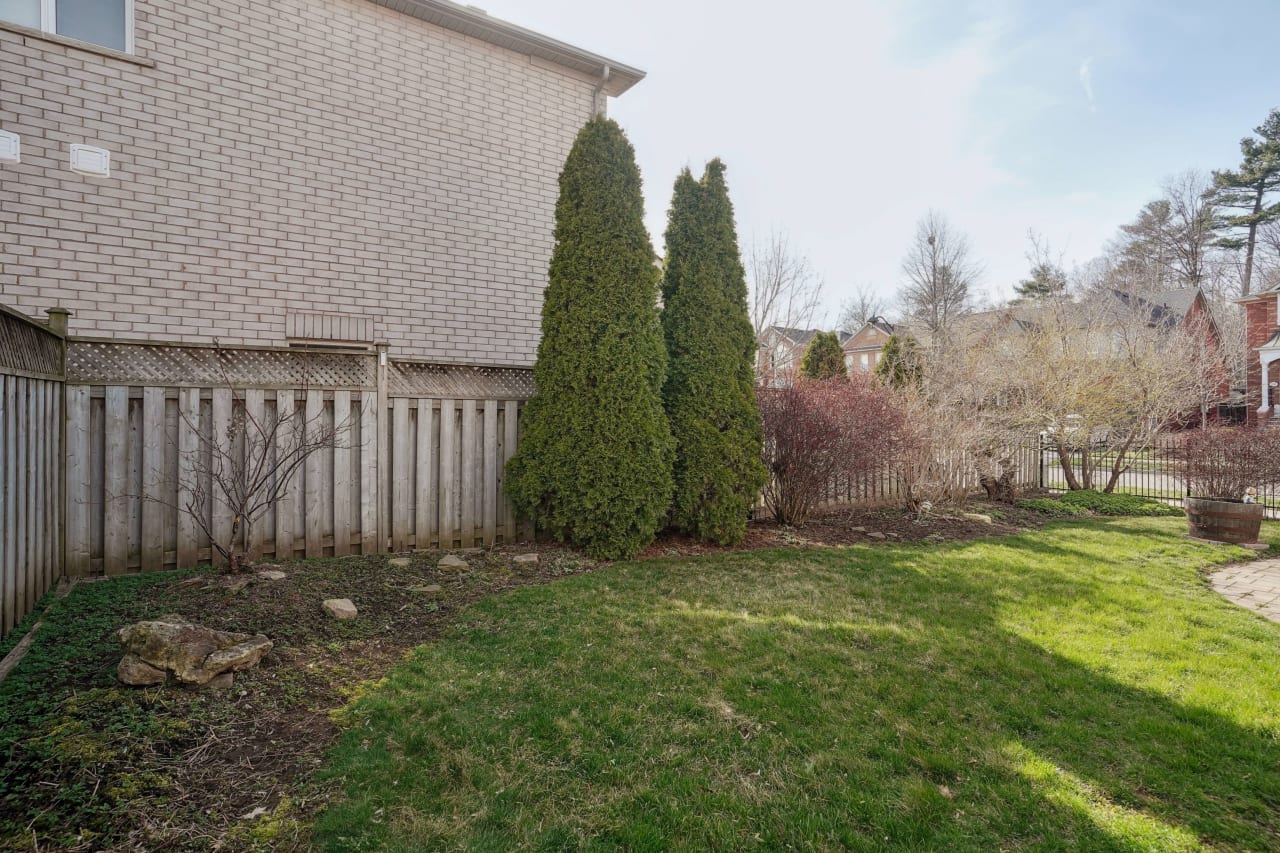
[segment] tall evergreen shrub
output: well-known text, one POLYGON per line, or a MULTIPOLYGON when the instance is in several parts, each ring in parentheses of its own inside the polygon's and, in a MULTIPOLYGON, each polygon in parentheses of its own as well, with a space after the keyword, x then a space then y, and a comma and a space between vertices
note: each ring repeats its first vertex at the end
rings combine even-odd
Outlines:
POLYGON ((912 338, 894 334, 885 343, 881 352, 881 358, 875 369, 876 376, 886 385, 899 391, 912 387, 919 387, 923 379, 920 355, 912 338))
POLYGON ((847 378, 848 374, 844 359, 844 354, 837 335, 833 332, 818 332, 811 342, 802 360, 800 371, 802 377, 813 380, 822 380, 836 378, 847 378))
POLYGON ((761 459, 761 423, 754 392, 755 336, 748 312, 746 283, 722 162, 710 161, 700 182, 686 168, 676 180, 666 237, 662 324, 669 358, 664 401, 676 445, 671 525, 707 541, 725 544, 740 542, 744 537, 748 513, 767 477, 761 459))
POLYGON ((616 122, 600 117, 590 120, 577 137, 560 176, 560 193, 556 208, 555 242, 542 315, 542 336, 534 369, 537 392, 524 411, 522 445, 507 467, 507 490, 516 509, 559 540, 575 543, 597 558, 631 557, 652 540, 665 516, 671 493, 672 439, 660 396, 667 363, 657 308, 658 276, 653 249, 644 226, 640 176, 631 145, 616 122))

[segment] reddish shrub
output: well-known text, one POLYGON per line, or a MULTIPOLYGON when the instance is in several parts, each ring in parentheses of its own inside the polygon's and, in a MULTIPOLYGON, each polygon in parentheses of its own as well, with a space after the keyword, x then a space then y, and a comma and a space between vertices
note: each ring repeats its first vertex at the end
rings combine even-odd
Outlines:
POLYGON ((1185 442, 1183 467, 1185 479, 1193 497, 1240 499, 1248 488, 1269 489, 1280 484, 1280 429, 1243 429, 1219 427, 1201 430, 1189 435, 1185 442))
POLYGON ((780 524, 803 524, 825 497, 833 483, 847 482, 895 463, 900 452, 905 415, 902 406, 892 392, 869 376, 796 383, 793 387, 757 391, 764 432, 763 459, 771 477, 763 492, 766 506, 780 524))

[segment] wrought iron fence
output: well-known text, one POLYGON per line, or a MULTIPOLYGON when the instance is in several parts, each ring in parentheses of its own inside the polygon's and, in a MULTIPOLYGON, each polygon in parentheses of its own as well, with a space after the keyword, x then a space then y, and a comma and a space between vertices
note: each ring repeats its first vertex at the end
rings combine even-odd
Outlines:
MULTIPOLYGON (((1092 487, 1102 492, 1115 475, 1114 492, 1163 501, 1181 507, 1189 491, 1181 472, 1186 433, 1172 433, 1159 436, 1144 446, 1129 449, 1121 462, 1119 474, 1115 473, 1116 453, 1106 448, 1075 448, 1068 451, 1069 462, 1078 479, 1078 485, 1085 485, 1079 479, 1083 464, 1087 460, 1093 471, 1092 487)), ((1041 439, 1039 453, 1040 459, 1039 486, 1052 491, 1067 491, 1070 487, 1066 471, 1056 444, 1041 439)), ((1266 518, 1280 518, 1280 493, 1269 489, 1259 489, 1258 502, 1266 506, 1266 518)))

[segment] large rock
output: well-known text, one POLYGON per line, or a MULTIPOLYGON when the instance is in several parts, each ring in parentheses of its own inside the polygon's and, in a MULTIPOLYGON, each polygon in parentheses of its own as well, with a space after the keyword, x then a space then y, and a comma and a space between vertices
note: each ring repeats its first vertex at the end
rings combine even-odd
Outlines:
POLYGON ((342 598, 326 599, 322 604, 324 611, 333 618, 341 620, 347 620, 356 618, 358 614, 356 606, 352 603, 350 599, 342 598))
POLYGON ((171 675, 183 684, 204 685, 223 673, 238 672, 255 666, 272 647, 272 643, 266 636, 217 631, 188 621, 178 616, 166 616, 159 619, 139 622, 117 631, 117 638, 127 651, 118 668, 119 680, 129 684, 154 684, 164 680, 156 674, 171 675))
POLYGON ((165 670, 154 667, 144 661, 136 655, 131 653, 126 653, 119 662, 117 672, 119 680, 126 684, 136 686, 150 686, 165 682, 169 676, 165 670))

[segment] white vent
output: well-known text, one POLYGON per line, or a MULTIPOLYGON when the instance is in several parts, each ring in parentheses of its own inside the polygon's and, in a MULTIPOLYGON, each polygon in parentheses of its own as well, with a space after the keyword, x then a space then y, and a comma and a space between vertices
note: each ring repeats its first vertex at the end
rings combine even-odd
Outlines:
POLYGON ((98 177, 110 177, 110 154, 108 150, 92 146, 73 144, 70 148, 70 164, 72 171, 86 175, 98 177))
POLYGON ((12 132, 0 130, 0 163, 13 164, 20 163, 20 138, 18 134, 12 132))

